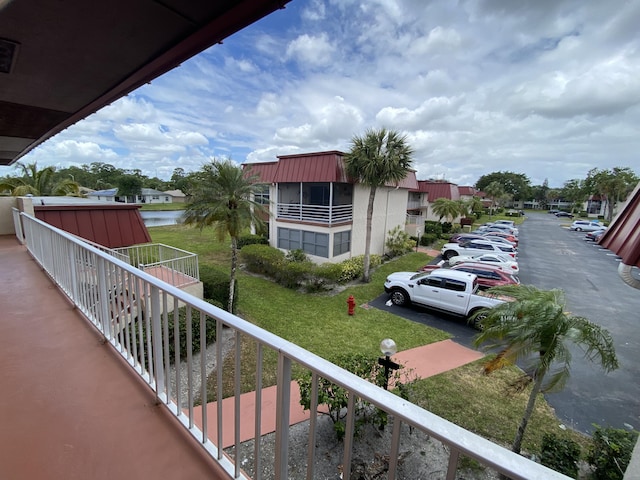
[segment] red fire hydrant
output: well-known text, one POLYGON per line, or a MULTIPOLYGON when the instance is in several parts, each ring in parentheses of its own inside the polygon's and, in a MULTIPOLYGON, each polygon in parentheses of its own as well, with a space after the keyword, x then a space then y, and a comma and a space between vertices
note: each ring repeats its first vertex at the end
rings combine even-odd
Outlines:
POLYGON ((348 314, 352 316, 354 313, 355 305, 356 303, 354 298, 351 294, 348 298, 347 302, 348 306, 348 314))

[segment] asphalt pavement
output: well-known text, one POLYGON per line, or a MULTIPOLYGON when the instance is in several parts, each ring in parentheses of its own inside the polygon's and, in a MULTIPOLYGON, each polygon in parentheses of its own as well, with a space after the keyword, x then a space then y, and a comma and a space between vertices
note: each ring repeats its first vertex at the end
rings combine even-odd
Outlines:
MULTIPOLYGON (((584 233, 569 231, 571 220, 544 213, 532 213, 519 227, 519 251, 520 279, 523 284, 531 284, 542 289, 559 288, 565 292, 568 310, 575 315, 582 316, 607 329, 613 337, 620 366, 618 370, 607 374, 595 363, 589 361, 578 347, 572 345, 571 377, 561 392, 546 394, 547 400, 563 423, 568 427, 587 433, 593 433, 594 425, 640 429, 640 321, 640 292, 625 284, 617 273, 619 258, 595 244, 584 240, 584 233)), ((453 335, 453 340, 465 346, 472 346, 472 340, 476 332, 462 319, 420 308, 387 306, 388 296, 382 295, 369 305, 448 332, 453 335)))

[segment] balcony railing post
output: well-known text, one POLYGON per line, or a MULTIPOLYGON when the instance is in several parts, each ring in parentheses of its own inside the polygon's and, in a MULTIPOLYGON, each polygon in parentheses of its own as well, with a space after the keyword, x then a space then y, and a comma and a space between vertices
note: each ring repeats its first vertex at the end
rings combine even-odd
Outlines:
POLYGON ((276 480, 284 480, 288 479, 288 447, 289 439, 288 435, 290 414, 291 382, 291 360, 281 353, 278 358, 278 377, 276 408, 275 457, 275 468, 274 472, 276 480))
POLYGON ((165 391, 164 354, 162 332, 160 304, 160 291, 157 286, 152 286, 151 291, 151 322, 152 326, 151 331, 153 350, 152 358, 154 363, 154 367, 153 371, 156 383, 156 396, 165 391))
POLYGON ((110 338, 110 331, 109 324, 110 320, 109 315, 109 289, 107 285, 107 275, 105 263, 105 259, 101 257, 97 257, 97 275, 99 310, 100 317, 97 324, 101 327, 103 335, 108 339, 110 338))

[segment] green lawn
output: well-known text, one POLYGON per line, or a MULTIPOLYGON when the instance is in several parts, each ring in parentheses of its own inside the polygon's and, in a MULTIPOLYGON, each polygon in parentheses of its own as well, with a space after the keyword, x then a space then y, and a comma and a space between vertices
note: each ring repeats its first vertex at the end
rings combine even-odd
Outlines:
MULTIPOLYGON (((432 257, 414 252, 382 265, 374 271, 370 284, 355 283, 338 294, 306 294, 286 289, 268 280, 239 271, 238 278, 239 289, 238 314, 247 320, 324 358, 331 359, 339 354, 349 351, 379 356, 379 343, 383 338, 392 337, 402 350, 442 340, 451 337, 447 333, 416 323, 374 308, 367 309, 359 307, 383 293, 384 278, 391 272, 403 270, 416 270, 432 257), (354 317, 347 314, 347 297, 353 295, 358 306, 354 317)), ((517 423, 524 410, 527 397, 525 393, 513 394, 508 387, 519 375, 519 369, 513 368, 488 376, 482 375, 480 362, 416 382, 412 401, 465 428, 504 445, 510 445, 517 428, 517 423)), ((212 230, 178 225, 149 228, 153 241, 175 246, 199 254, 200 263, 228 269, 230 261, 229 242, 217 242, 212 230)), ((585 437, 562 427, 552 411, 541 396, 525 437, 524 450, 538 452, 543 433, 552 432, 563 437, 569 436, 584 445, 586 441, 585 437)), ((251 391, 254 387, 256 347, 252 341, 242 339, 242 391, 251 391)), ((276 355, 268 351, 265 355, 263 381, 265 386, 275 383, 276 355)), ((230 355, 224 363, 226 394, 233 394, 234 355, 230 355)), ((216 375, 209 375, 209 399, 214 398, 216 375)))
POLYGON ((143 204, 140 210, 147 211, 165 211, 184 210, 186 207, 186 203, 160 203, 156 204, 143 204))

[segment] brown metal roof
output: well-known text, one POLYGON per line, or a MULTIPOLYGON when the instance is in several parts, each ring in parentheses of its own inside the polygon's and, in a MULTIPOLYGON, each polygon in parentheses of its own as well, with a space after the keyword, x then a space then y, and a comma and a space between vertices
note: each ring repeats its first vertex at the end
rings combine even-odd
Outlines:
POLYGON ((472 186, 458 186, 459 195, 472 196, 476 195, 476 189, 472 186))
MULTIPOLYGON (((321 182, 344 183, 355 183, 347 177, 343 158, 345 153, 338 151, 326 151, 322 152, 278 156, 278 162, 243 164, 246 171, 259 176, 261 182, 270 183, 302 182, 306 183, 321 182)), ((418 188, 414 170, 410 172, 398 185, 400 188, 413 189, 418 188)), ((387 186, 397 186, 391 184, 387 186)))
POLYGON ((246 176, 257 176, 258 180, 257 184, 258 183, 275 183, 275 177, 278 166, 278 162, 269 162, 249 164, 242 164, 246 176))
POLYGON ((640 182, 630 195, 624 208, 615 218, 599 242, 602 246, 610 250, 621 258, 623 263, 627 265, 640 267, 640 182))
POLYGON ((182 62, 285 5, 290 0, 113 0, 106 2, 79 0, 52 1, 48 0, 0 1, 0 129, 0 165, 11 164, 42 142, 76 122, 177 66, 182 62))
POLYGON ((460 195, 459 190, 457 185, 449 182, 432 181, 428 180, 424 180, 422 181, 418 181, 418 186, 417 191, 429 194, 427 199, 431 202, 439 198, 444 198, 452 200, 460 200, 460 195))
POLYGON ((121 205, 90 205, 58 206, 44 206, 34 205, 35 217, 68 232, 109 248, 115 248, 151 242, 151 238, 139 212, 139 206, 132 204, 125 204, 121 205))
POLYGON ((322 152, 292 155, 279 156, 278 168, 275 177, 275 183, 298 182, 329 182, 346 183, 349 181, 345 172, 343 159, 344 153, 337 151, 322 152))

